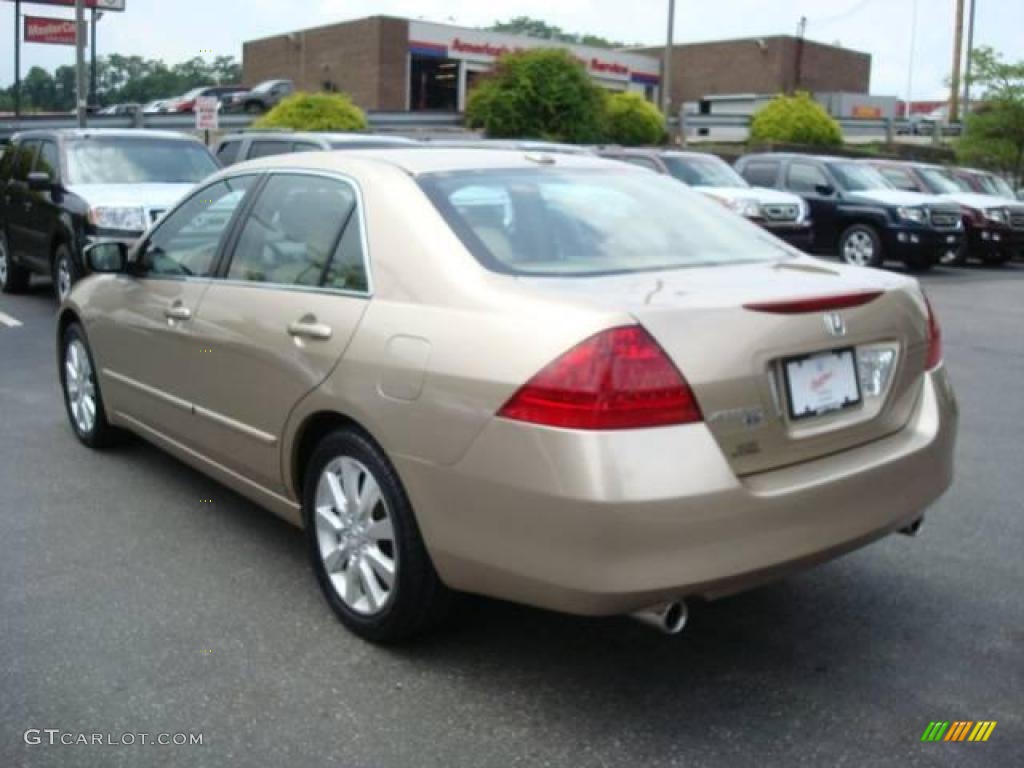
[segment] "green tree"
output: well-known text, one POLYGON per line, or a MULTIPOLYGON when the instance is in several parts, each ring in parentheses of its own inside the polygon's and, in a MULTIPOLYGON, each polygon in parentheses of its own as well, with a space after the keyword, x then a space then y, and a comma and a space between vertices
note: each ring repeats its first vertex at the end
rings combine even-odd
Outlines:
POLYGON ((983 47, 973 51, 971 82, 982 88, 982 105, 966 117, 964 137, 957 143, 957 155, 961 162, 984 167, 1010 176, 1016 188, 1024 185, 1024 59, 1013 63, 1006 61, 990 47, 983 47))
POLYGON ((750 130, 750 139, 754 142, 775 142, 792 143, 816 146, 833 146, 842 144, 842 134, 839 124, 807 92, 799 92, 793 96, 779 95, 755 113, 750 130))
POLYGON ((659 144, 665 136, 665 117, 658 108, 637 92, 624 92, 614 94, 607 98, 605 122, 606 137, 609 142, 631 146, 659 144))
POLYGON ((21 95, 23 104, 26 108, 38 111, 53 111, 56 103, 56 86, 50 73, 38 66, 34 66, 28 72, 21 82, 21 95))
POLYGON ((538 38, 555 40, 563 42, 576 43, 597 47, 614 48, 626 47, 625 43, 614 41, 598 36, 590 34, 576 34, 564 31, 560 27, 548 24, 542 20, 524 16, 518 16, 505 21, 497 21, 487 28, 492 31, 523 35, 538 38))
POLYGON ((494 72, 479 82, 470 94, 466 111, 467 124, 473 128, 483 129, 488 137, 505 137, 529 138, 580 143, 600 141, 603 135, 604 107, 604 91, 592 81, 582 65, 568 51, 561 49, 535 49, 505 55, 499 59, 494 72))
POLYGON ((298 131, 359 131, 367 129, 368 123, 364 112, 352 102, 349 96, 343 93, 297 93, 282 101, 256 123, 256 127, 283 128, 298 131))

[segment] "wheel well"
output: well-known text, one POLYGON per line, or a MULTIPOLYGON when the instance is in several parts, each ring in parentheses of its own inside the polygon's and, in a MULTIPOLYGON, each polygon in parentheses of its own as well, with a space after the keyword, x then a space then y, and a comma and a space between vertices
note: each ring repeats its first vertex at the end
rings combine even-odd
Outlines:
POLYGON ((72 323, 81 323, 80 319, 74 311, 70 309, 64 309, 60 314, 58 318, 57 331, 57 342, 56 346, 57 352, 58 366, 61 366, 61 357, 63 353, 61 348, 62 344, 62 340, 67 329, 72 323))
POLYGON ((330 432, 341 429, 351 429, 357 431, 370 440, 379 445, 364 427, 353 419, 337 412, 317 412, 308 417, 300 428, 294 444, 291 466, 292 474, 292 489, 298 499, 302 499, 305 469, 319 442, 330 432))

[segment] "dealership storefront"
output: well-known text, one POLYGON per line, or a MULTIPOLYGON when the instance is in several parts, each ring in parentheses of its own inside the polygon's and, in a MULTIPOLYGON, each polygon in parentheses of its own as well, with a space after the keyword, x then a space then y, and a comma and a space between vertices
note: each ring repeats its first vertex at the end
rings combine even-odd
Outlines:
MULTIPOLYGON (((409 110, 434 109, 463 111, 466 95, 478 78, 492 70, 497 59, 507 53, 533 48, 552 47, 552 41, 424 22, 409 21, 409 110)), ((586 46, 554 44, 571 51, 599 85, 613 91, 638 91, 654 101, 659 80, 657 59, 586 46)))
POLYGON ((303 90, 338 90, 350 93, 359 105, 372 110, 422 110, 463 111, 467 95, 476 80, 493 69, 498 58, 508 52, 553 46, 569 50, 583 65, 596 83, 611 91, 634 91, 655 102, 659 80, 659 63, 656 57, 469 28, 389 17, 371 17, 318 28, 294 32, 245 43, 243 49, 244 82, 251 84, 269 79, 290 78, 303 90))

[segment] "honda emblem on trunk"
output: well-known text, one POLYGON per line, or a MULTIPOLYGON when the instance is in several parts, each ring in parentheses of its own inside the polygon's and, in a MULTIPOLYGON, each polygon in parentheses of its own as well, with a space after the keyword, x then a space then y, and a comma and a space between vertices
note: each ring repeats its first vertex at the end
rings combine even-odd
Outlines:
POLYGON ((829 312, 824 315, 824 321, 826 328, 830 335, 837 337, 845 336, 847 331, 845 323, 841 315, 836 312, 829 312))

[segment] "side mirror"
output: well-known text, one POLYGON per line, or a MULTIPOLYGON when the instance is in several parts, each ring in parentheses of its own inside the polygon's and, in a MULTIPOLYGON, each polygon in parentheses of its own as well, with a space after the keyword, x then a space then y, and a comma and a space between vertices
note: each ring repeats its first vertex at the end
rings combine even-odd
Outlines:
POLYGON ((92 272, 99 273, 121 273, 125 271, 127 266, 128 246, 123 241, 109 240, 102 240, 94 243, 86 247, 84 251, 85 260, 92 272))
POLYGON ((835 193, 835 188, 828 184, 820 184, 816 185, 815 189, 818 194, 826 197, 831 196, 835 193))
POLYGON ((30 190, 37 191, 50 191, 53 187, 53 181, 49 173, 40 171, 29 173, 27 177, 27 183, 30 190))

